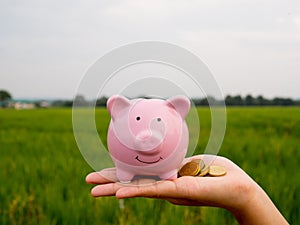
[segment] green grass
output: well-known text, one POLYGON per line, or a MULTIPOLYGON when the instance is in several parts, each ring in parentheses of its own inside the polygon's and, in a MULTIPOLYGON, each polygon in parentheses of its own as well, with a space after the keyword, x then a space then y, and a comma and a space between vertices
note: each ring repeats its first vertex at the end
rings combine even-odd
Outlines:
MULTIPOLYGON (((207 207, 193 207, 175 206, 162 200, 144 199, 125 199, 125 209, 120 209, 118 200, 113 197, 93 199, 89 193, 91 186, 85 184, 85 176, 92 170, 82 157, 75 141, 72 128, 72 116, 71 109, 39 109, 28 111, 0 110, 0 224, 43 224, 47 225, 64 224, 151 224, 155 225, 180 224, 234 224, 234 218, 225 210, 207 207)), ((268 108, 227 108, 227 114, 228 118, 225 138, 219 155, 228 157, 240 166, 263 187, 280 210, 290 223, 297 223, 300 219, 300 176, 298 171, 300 159, 299 147, 300 143, 300 108, 289 108, 272 107, 268 108)), ((201 121, 201 134, 197 150, 200 154, 205 147, 209 131, 209 109, 200 107, 198 111, 201 121)), ((105 139, 109 117, 105 109, 98 109, 96 114, 100 138, 105 139)))

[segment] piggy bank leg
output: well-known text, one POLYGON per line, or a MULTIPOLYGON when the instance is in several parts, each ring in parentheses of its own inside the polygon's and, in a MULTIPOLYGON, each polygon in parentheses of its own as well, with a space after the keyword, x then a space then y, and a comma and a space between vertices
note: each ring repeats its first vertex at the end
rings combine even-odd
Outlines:
POLYGON ((172 180, 177 179, 177 169, 170 171, 159 176, 161 179, 166 180, 172 180))
POLYGON ((117 172, 117 176, 120 182, 123 183, 128 183, 133 179, 134 175, 134 174, 127 171, 121 170, 122 169, 117 169, 116 174, 117 172))

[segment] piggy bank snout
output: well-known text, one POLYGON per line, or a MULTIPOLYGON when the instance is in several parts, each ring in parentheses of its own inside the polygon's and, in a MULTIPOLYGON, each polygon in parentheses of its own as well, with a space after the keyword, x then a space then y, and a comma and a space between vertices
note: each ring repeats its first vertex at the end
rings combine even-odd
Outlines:
POLYGON ((141 132, 136 135, 136 137, 137 141, 144 141, 150 138, 152 134, 153 133, 149 130, 145 130, 141 132))
POLYGON ((136 135, 134 141, 134 148, 138 151, 140 151, 146 153, 152 153, 159 150, 159 148, 158 148, 161 144, 163 142, 164 138, 163 134, 161 132, 153 130, 143 130, 136 135))

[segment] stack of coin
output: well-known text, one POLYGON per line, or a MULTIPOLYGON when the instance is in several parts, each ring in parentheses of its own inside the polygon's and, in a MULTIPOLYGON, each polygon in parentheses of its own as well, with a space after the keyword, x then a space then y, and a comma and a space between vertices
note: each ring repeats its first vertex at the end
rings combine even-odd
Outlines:
POLYGON ((215 165, 207 166, 205 165, 204 161, 200 159, 196 159, 189 162, 182 166, 178 173, 180 177, 181 176, 198 176, 202 177, 207 175, 214 176, 222 176, 226 174, 226 170, 224 167, 215 165))

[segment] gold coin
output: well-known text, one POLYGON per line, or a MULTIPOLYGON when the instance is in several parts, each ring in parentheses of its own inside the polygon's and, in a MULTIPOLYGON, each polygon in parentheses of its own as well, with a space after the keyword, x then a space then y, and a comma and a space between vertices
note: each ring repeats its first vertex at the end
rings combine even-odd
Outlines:
POLYGON ((220 166, 212 165, 214 166, 209 166, 209 172, 208 170, 209 175, 214 176, 222 176, 226 174, 226 169, 224 167, 220 166))
POLYGON ((187 163, 179 170, 179 175, 182 176, 194 176, 198 174, 200 170, 200 168, 199 163, 195 162, 196 161, 192 161, 187 163))
POLYGON ((200 168, 200 170, 204 169, 205 168, 205 164, 203 160, 201 159, 197 159, 193 160, 193 161, 199 164, 200 168))
POLYGON ((209 169, 210 168, 206 166, 206 167, 203 168, 197 175, 197 176, 202 177, 208 174, 209 169))

